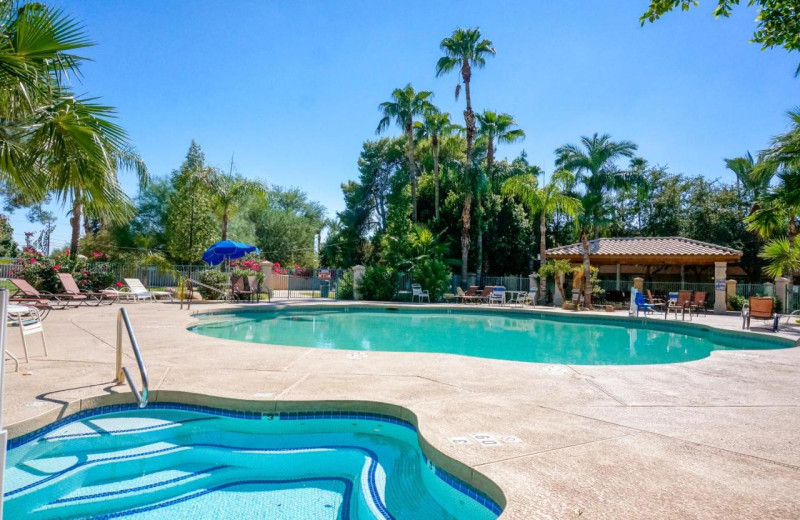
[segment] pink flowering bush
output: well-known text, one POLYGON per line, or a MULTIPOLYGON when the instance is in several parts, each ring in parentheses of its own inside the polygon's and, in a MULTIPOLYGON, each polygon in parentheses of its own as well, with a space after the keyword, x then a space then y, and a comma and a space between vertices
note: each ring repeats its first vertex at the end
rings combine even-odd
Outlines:
POLYGON ((90 265, 80 260, 70 260, 70 251, 66 250, 55 253, 50 257, 46 257, 40 252, 31 247, 24 247, 20 258, 16 260, 10 276, 14 278, 22 278, 39 290, 55 293, 65 292, 58 277, 58 273, 72 273, 74 278, 80 289, 87 291, 98 291, 106 288, 113 284, 115 277, 104 264, 90 265))

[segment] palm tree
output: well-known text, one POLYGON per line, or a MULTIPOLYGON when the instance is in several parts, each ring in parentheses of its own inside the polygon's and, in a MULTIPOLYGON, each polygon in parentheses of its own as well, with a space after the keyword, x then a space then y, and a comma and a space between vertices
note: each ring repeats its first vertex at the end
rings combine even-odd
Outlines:
POLYGON ((440 139, 448 137, 462 128, 458 125, 451 123, 450 114, 440 112, 434 106, 432 109, 425 113, 421 122, 416 122, 415 127, 417 134, 417 138, 429 138, 431 142, 431 146, 433 162, 434 196, 435 220, 439 222, 440 214, 439 210, 440 200, 440 167, 439 163, 440 155, 440 139))
MULTIPOLYGON (((529 173, 515 176, 506 180, 501 188, 504 196, 517 198, 531 215, 539 215, 540 225, 540 266, 546 266, 546 242, 547 220, 558 212, 570 217, 576 216, 582 208, 581 200, 569 194, 569 189, 574 183, 574 178, 570 171, 563 170, 553 174, 549 183, 542 187, 538 187, 538 180, 536 176, 529 173)), ((544 296, 546 292, 546 276, 540 278, 540 294, 544 296)))
POLYGON ((246 179, 231 172, 227 174, 216 174, 212 176, 211 181, 213 199, 216 211, 222 222, 221 240, 227 240, 229 219, 234 215, 241 205, 248 197, 253 196, 265 199, 267 192, 267 188, 262 182, 246 179))
POLYGON ((623 179, 619 174, 614 161, 623 157, 632 158, 638 146, 630 141, 612 141, 609 133, 600 136, 596 133, 591 137, 581 137, 582 146, 570 144, 565 145, 556 149, 556 167, 566 169, 575 173, 578 181, 584 184, 585 190, 582 200, 583 210, 579 224, 583 255, 584 277, 584 300, 586 308, 591 308, 591 280, 588 236, 592 232, 598 237, 600 228, 607 225, 606 210, 604 202, 604 193, 621 185, 623 179))
POLYGON ((82 212, 85 208, 103 221, 119 222, 133 216, 133 205, 120 186, 117 177, 118 170, 129 169, 135 170, 143 184, 147 179, 147 170, 143 162, 130 147, 125 130, 108 120, 114 116, 114 110, 91 99, 77 99, 65 85, 70 74, 78 75, 82 58, 69 52, 92 45, 82 27, 59 11, 40 3, 27 3, 18 8, 10 2, 0 4, 0 118, 3 122, 0 134, 0 174, 17 185, 24 194, 35 202, 51 191, 62 202, 72 204, 70 253, 77 256, 82 212))
POLYGON ((128 142, 126 131, 109 120, 115 112, 109 107, 64 96, 41 117, 39 126, 32 134, 30 140, 33 147, 43 153, 39 158, 40 167, 48 173, 45 183, 46 190, 55 194, 57 199, 71 204, 71 229, 70 253, 73 258, 77 255, 80 236, 82 211, 87 206, 93 215, 107 222, 118 223, 130 219, 134 213, 132 202, 120 185, 117 176, 118 170, 129 169, 137 173, 141 187, 148 182, 148 171, 143 161, 132 149, 128 142))
POLYGON ((480 127, 478 133, 479 137, 486 140, 487 152, 486 158, 487 170, 490 179, 493 179, 494 157, 496 145, 501 143, 510 144, 524 139, 525 135, 523 129, 515 128, 517 124, 512 115, 504 113, 499 114, 492 111, 485 110, 476 116, 480 127))
POLYGON ((385 131, 393 121, 404 131, 406 139, 406 152, 412 191, 412 221, 417 222, 417 184, 416 165, 414 155, 414 137, 413 132, 415 116, 422 115, 434 109, 432 104, 427 100, 434 95, 429 91, 416 92, 410 83, 402 89, 395 89, 392 93, 392 101, 382 102, 379 107, 383 114, 375 133, 379 134, 385 131))
POLYGON ((491 41, 487 39, 481 39, 480 29, 476 28, 466 29, 460 28, 455 30, 451 36, 442 40, 439 46, 445 55, 438 60, 436 67, 436 77, 455 70, 458 66, 461 76, 461 83, 457 84, 455 93, 457 100, 463 83, 465 92, 466 106, 464 113, 466 132, 466 153, 465 174, 468 178, 465 183, 466 188, 462 213, 462 235, 461 239, 462 255, 462 264, 461 268, 462 284, 466 283, 468 267, 468 259, 470 236, 470 215, 473 195, 471 190, 473 183, 471 179, 474 170, 473 159, 473 145, 476 132, 475 116, 472 109, 470 85, 472 71, 472 67, 483 68, 487 56, 496 54, 491 41))
POLYGON ((756 161, 749 151, 742 156, 724 160, 727 168, 735 174, 736 178, 736 183, 740 198, 743 198, 741 190, 753 200, 749 213, 752 214, 757 208, 757 200, 767 194, 772 180, 777 172, 777 169, 774 164, 765 164, 761 153, 756 161))

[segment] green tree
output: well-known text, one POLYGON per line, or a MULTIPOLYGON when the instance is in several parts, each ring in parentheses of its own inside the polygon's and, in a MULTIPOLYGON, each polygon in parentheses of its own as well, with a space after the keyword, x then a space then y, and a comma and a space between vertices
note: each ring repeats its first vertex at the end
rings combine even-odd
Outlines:
MULTIPOLYGON (((489 183, 488 187, 490 191, 494 187, 495 155, 495 147, 501 143, 512 143, 524 139, 525 135, 523 130, 516 128, 517 124, 511 115, 503 113, 499 114, 492 111, 485 110, 476 116, 479 125, 478 132, 479 139, 483 141, 486 147, 486 171, 488 175, 489 183)), ((476 194, 476 202, 478 218, 477 247, 477 272, 479 280, 483 269, 483 234, 485 223, 481 194, 476 194)))
POLYGON ((440 214, 440 163, 440 139, 444 139, 449 137, 454 133, 460 130, 459 126, 452 123, 450 119, 450 114, 440 112, 434 107, 425 113, 422 122, 415 122, 415 126, 418 138, 426 138, 430 139, 433 164, 434 194, 434 202, 435 220, 439 222, 440 214))
POLYGON ((384 132, 393 121, 403 130, 406 140, 406 152, 408 169, 411 182, 412 196, 412 220, 416 222, 417 218, 417 179, 414 149, 414 117, 422 115, 435 109, 428 100, 434 94, 429 91, 416 92, 410 83, 402 89, 395 89, 392 93, 392 100, 381 103, 379 107, 383 115, 376 130, 378 134, 384 132))
MULTIPOLYGON (((756 18, 758 24, 751 41, 762 45, 762 50, 777 47, 782 47, 790 52, 800 50, 800 11, 795 0, 747 0, 747 6, 757 6, 759 13, 756 18)), ((641 24, 655 21, 668 12, 677 8, 686 11, 699 4, 698 0, 650 0, 649 9, 640 18, 641 24)), ((715 17, 729 17, 733 7, 739 4, 741 0, 717 0, 717 6, 713 13, 715 17)), ((796 71, 800 74, 800 66, 796 71)))
POLYGON ((464 196, 462 216, 461 256, 462 264, 461 268, 462 284, 466 282, 468 269, 468 262, 470 239, 472 192, 475 183, 472 179, 475 169, 473 162, 473 146, 476 133, 475 115, 472 108, 470 85, 473 67, 479 69, 485 66, 486 57, 496 53, 490 40, 481 38, 481 34, 478 28, 465 29, 461 28, 455 30, 451 36, 442 40, 440 47, 444 54, 438 61, 436 67, 436 77, 458 69, 462 80, 456 87, 455 94, 457 100, 463 83, 465 93, 466 107, 464 112, 466 143, 466 159, 464 173, 467 178, 463 184, 466 190, 464 196))
MULTIPOLYGON (((546 254, 547 220, 558 212, 569 217, 575 217, 582 210, 581 200, 569 194, 569 187, 574 184, 574 179, 570 171, 562 170, 553 174, 549 183, 539 188, 537 177, 531 174, 524 174, 507 179, 503 185, 502 191, 505 196, 511 196, 517 198, 531 214, 539 216, 540 250, 540 265, 544 266, 546 262, 546 254)), ((546 276, 540 280, 540 293, 543 297, 546 293, 546 276)))
POLYGON ((556 151, 556 167, 566 169, 575 173, 578 181, 583 183, 585 188, 582 198, 583 211, 578 221, 583 252, 584 280, 584 300, 586 308, 591 308, 591 296, 592 292, 588 237, 593 232, 597 238, 601 229, 608 225, 607 208, 605 201, 606 192, 620 186, 623 180, 614 161, 623 157, 632 158, 637 147, 633 142, 627 141, 612 142, 610 134, 600 136, 596 133, 591 137, 581 137, 581 146, 570 144, 559 147, 556 151))
POLYGON ((229 219, 236 213, 249 197, 253 196, 262 199, 266 196, 267 191, 263 183, 247 179, 232 173, 227 174, 219 174, 212 180, 213 202, 217 215, 221 221, 221 240, 227 240, 229 219))
POLYGON ((167 205, 166 213, 167 217, 165 229, 167 250, 172 258, 179 263, 196 263, 201 261, 202 254, 215 240, 218 235, 219 225, 214 213, 214 194, 210 188, 216 176, 215 170, 205 165, 205 157, 199 145, 193 139, 184 161, 178 170, 174 171, 170 179, 173 189, 167 205))
POLYGON ((250 217, 255 225, 256 244, 261 250, 263 256, 282 265, 292 265, 297 264, 303 267, 315 267, 318 262, 315 252, 314 243, 317 232, 324 225, 325 209, 319 202, 310 201, 304 192, 296 188, 286 189, 273 185, 267 194, 266 207, 262 206, 253 208, 250 217))

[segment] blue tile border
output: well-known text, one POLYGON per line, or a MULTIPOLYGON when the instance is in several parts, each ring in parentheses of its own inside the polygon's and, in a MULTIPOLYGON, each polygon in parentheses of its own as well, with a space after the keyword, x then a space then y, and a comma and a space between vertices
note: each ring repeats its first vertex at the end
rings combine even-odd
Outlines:
MULTIPOLYGON (((276 412, 238 411, 204 406, 165 402, 152 402, 146 409, 187 411, 215 416, 249 420, 279 419, 288 421, 307 420, 366 420, 397 425, 417 432, 417 427, 407 421, 390 415, 367 412, 339 411, 276 412)), ((15 449, 65 425, 98 415, 141 410, 135 403, 102 406, 78 412, 54 422, 39 429, 7 441, 7 450, 15 449)), ((502 512, 502 508, 486 494, 464 481, 437 466, 421 451, 424 461, 432 467, 436 476, 454 489, 467 496, 499 516, 502 512)), ((361 448, 371 454, 373 461, 369 469, 369 491, 374 504, 387 520, 393 520, 392 516, 380 499, 374 479, 377 466, 377 456, 369 450, 361 448)), ((193 498, 193 495, 149 507, 155 509, 193 498)), ((66 434, 53 439, 84 436, 93 434, 66 434)), ((146 430, 154 427, 147 427, 117 431, 124 432, 146 430)), ((97 518, 113 518, 126 515, 120 514, 101 516, 97 518)), ((200 494, 231 486, 223 485, 200 494)), ((13 493, 18 493, 28 488, 21 488, 13 493)), ((187 422, 203 419, 188 419, 187 422)), ((142 512, 150 508, 135 511, 142 512)), ((257 481, 247 481, 252 484, 257 481)))

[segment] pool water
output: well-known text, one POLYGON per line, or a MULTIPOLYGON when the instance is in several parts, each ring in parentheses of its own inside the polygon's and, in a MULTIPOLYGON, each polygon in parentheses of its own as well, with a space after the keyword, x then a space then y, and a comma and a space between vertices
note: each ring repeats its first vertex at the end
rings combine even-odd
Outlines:
POLYGON ((682 323, 662 320, 609 320, 601 317, 512 312, 492 312, 476 310, 330 307, 263 311, 236 311, 232 313, 201 315, 199 324, 191 327, 194 332, 217 338, 266 344, 352 350, 447 353, 506 360, 583 365, 625 365, 675 363, 706 358, 713 350, 786 348, 793 345, 789 340, 739 334, 698 327, 684 327, 682 323))
POLYGON ((414 426, 389 416, 349 412, 283 413, 279 414, 239 413, 155 402, 146 409, 115 406, 116 412, 90 411, 25 438, 9 441, 5 491, 5 518, 46 519, 87 518, 177 519, 275 519, 298 520, 434 519, 489 520, 498 517, 501 508, 484 494, 434 466, 420 451, 414 426))

